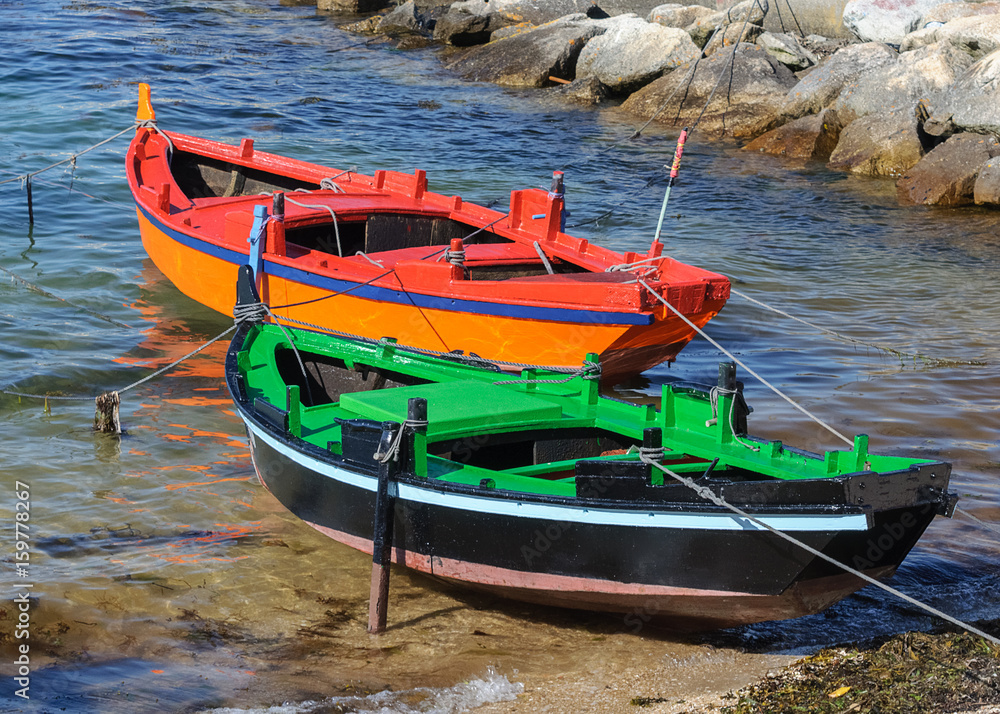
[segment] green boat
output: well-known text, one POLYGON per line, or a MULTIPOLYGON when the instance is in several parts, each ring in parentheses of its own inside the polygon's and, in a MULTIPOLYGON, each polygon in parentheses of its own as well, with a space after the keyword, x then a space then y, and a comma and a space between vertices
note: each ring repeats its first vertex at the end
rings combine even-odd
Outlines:
MULTIPOLYGON (((863 580, 773 532, 780 531, 830 558, 878 579, 890 578, 936 514, 951 516, 957 497, 948 491, 949 463, 868 453, 868 437, 857 435, 852 449, 813 454, 748 434, 748 409, 732 364, 723 364, 715 387, 664 384, 658 409, 600 395, 595 357, 577 374, 535 368, 514 376, 474 356, 431 354, 398 345, 392 339, 360 340, 250 320, 241 323, 226 358, 227 384, 248 432, 255 467, 263 485, 294 515, 341 543, 376 555, 383 546, 394 563, 446 580, 527 602, 655 617, 683 629, 719 628, 816 613, 867 584, 863 580), (376 525, 380 473, 389 506, 388 529, 376 525)), ((245 306, 259 302, 245 267, 239 301, 245 306)))

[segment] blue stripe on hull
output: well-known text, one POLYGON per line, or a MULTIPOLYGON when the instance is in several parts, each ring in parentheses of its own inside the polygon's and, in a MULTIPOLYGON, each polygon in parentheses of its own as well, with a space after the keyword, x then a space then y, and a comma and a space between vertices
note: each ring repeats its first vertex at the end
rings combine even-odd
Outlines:
MULTIPOLYGON (((534 307, 491 302, 445 298, 368 285, 350 290, 352 296, 375 301, 409 305, 445 311, 462 312, 540 321, 611 325, 648 325, 653 323, 652 313, 607 312, 583 309, 579 310, 560 308, 534 307)), ((137 204, 138 209, 153 226, 176 242, 194 250, 237 265, 245 264, 249 261, 248 253, 231 250, 175 230, 160 221, 141 205, 137 204)), ((265 260, 265 273, 284 279, 331 292, 337 292, 357 287, 358 282, 339 280, 265 260)))

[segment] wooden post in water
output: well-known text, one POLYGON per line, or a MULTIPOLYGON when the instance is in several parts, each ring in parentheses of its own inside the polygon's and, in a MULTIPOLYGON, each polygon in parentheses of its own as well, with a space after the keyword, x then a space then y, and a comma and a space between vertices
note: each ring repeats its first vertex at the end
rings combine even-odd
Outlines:
POLYGON ((102 394, 95 398, 95 414, 94 429, 99 432, 121 434, 121 430, 119 412, 120 398, 118 392, 113 391, 102 394))
MULTIPOLYGON (((368 631, 373 634, 383 633, 386 627, 390 572, 394 527, 396 488, 393 482, 401 464, 407 469, 414 451, 425 455, 425 441, 427 426, 427 400, 422 398, 410 398, 408 402, 407 423, 401 426, 391 422, 383 422, 379 446, 374 457, 379 461, 378 480, 375 505, 373 536, 373 559, 370 594, 368 631), (419 448, 410 449, 420 440, 419 448), (403 433, 399 434, 396 429, 402 429, 403 433)), ((417 472, 426 472, 419 458, 415 458, 411 469, 417 472)))
POLYGON ((398 462, 389 454, 390 446, 396 435, 396 429, 400 428, 395 422, 384 422, 379 446, 374 458, 379 459, 377 488, 375 501, 371 585, 370 591, 368 632, 375 634, 383 633, 386 627, 394 515, 395 498, 390 493, 390 485, 396 470, 398 462))

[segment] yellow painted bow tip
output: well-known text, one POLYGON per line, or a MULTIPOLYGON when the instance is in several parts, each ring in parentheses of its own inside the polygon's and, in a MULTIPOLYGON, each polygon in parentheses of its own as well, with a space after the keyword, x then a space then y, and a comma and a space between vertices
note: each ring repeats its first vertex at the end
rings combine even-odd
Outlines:
POLYGON ((841 697, 842 696, 851 690, 852 686, 843 686, 828 694, 828 697, 832 699, 841 697))
POLYGON ((136 117, 136 121, 155 121, 155 113, 152 107, 151 100, 151 90, 149 85, 145 83, 139 83, 139 94, 138 107, 136 117))

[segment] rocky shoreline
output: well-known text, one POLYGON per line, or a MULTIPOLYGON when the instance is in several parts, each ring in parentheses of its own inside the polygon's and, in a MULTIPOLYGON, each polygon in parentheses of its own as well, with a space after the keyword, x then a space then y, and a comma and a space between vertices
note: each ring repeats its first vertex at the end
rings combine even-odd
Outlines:
POLYGON ((945 2, 899 0, 888 10, 877 0, 850 0, 842 12, 846 38, 832 38, 795 31, 768 31, 764 20, 774 15, 766 0, 747 0, 718 11, 699 5, 643 5, 643 0, 477 0, 410 0, 395 6, 389 0, 317 0, 318 11, 344 17, 343 28, 404 49, 439 44, 445 66, 468 80, 492 82, 505 87, 544 90, 587 105, 615 105, 634 118, 669 126, 695 126, 699 136, 729 137, 745 143, 743 148, 799 160, 825 161, 829 168, 857 175, 895 179, 901 204, 949 206, 1000 204, 1000 2, 945 2), (357 13, 378 13, 357 21, 357 13))

